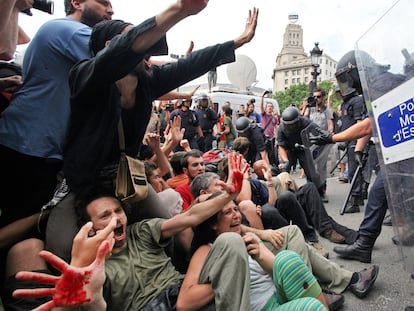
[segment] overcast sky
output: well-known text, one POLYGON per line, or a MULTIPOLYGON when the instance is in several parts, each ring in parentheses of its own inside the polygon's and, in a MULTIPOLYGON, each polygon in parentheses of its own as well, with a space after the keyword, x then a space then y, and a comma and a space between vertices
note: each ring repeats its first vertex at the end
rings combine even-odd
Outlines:
MULTIPOLYGON (((245 54, 253 60, 257 69, 257 87, 272 88, 272 82, 271 78, 277 56, 281 49, 283 41, 283 35, 288 22, 288 14, 295 13, 299 15, 298 23, 303 27, 305 53, 309 53, 315 42, 319 42, 319 46, 325 53, 338 60, 348 51, 354 49, 356 41, 398 0, 348 0, 344 1, 334 0, 291 0, 287 1, 269 0, 210 0, 206 9, 197 15, 188 18, 173 28, 167 35, 170 53, 183 54, 192 39, 195 43, 195 49, 236 38, 243 31, 248 10, 255 6, 259 8, 259 21, 255 38, 248 44, 237 50, 235 54, 245 54)), ((161 11, 176 0, 154 0, 148 1, 126 0, 112 0, 115 13, 113 17, 137 24, 161 11)), ((63 0, 55 0, 55 14, 51 16, 36 10, 32 10, 34 16, 30 17, 21 15, 20 24, 29 35, 33 36, 40 25, 48 19, 64 16, 63 7, 63 0)), ((229 83, 225 65, 218 70, 218 83, 229 83)), ((199 83, 207 82, 207 77, 203 77, 194 82, 199 83)))

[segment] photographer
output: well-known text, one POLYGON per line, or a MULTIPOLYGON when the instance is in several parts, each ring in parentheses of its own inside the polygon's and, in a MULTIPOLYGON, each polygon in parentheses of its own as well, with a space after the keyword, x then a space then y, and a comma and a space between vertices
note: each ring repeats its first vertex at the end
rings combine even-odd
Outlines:
POLYGON ((261 123, 261 115, 255 112, 255 107, 254 102, 255 104, 255 99, 253 98, 249 100, 249 101, 247 104, 247 108, 245 112, 245 116, 250 119, 255 121, 257 124, 261 123))
POLYGON ((265 140, 266 150, 268 154, 270 164, 276 167, 278 166, 279 162, 278 158, 277 149, 275 149, 275 137, 277 132, 277 128, 279 124, 279 119, 274 113, 274 105, 270 102, 266 102, 266 105, 264 104, 265 100, 265 96, 271 92, 266 90, 261 97, 261 116, 262 120, 260 124, 263 130, 265 136, 265 140))
MULTIPOLYGON (((333 112, 325 104, 325 98, 326 94, 324 90, 319 88, 313 89, 313 97, 308 97, 308 104, 304 111, 304 117, 308 118, 320 127, 320 128, 333 134, 334 132, 333 112)), ((324 180, 327 178, 327 162, 329 154, 331 147, 327 148, 323 146, 318 146, 312 153, 317 155, 315 158, 315 163, 316 169, 321 178, 324 180)), ((326 196, 326 181, 325 180, 322 199, 325 203, 329 202, 326 196)))

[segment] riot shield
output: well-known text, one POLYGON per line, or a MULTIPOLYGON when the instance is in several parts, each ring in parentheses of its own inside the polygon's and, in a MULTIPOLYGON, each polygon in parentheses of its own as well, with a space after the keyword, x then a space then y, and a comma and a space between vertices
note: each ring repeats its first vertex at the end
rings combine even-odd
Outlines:
POLYGON ((304 160, 306 164, 304 168, 306 168, 305 173, 308 179, 314 183, 318 189, 323 185, 326 179, 326 175, 324 178, 320 176, 315 166, 315 159, 321 154, 325 152, 329 152, 330 147, 329 145, 317 146, 311 144, 310 139, 311 135, 317 136, 319 133, 319 129, 315 123, 310 123, 306 128, 302 130, 300 134, 302 141, 303 145, 298 145, 294 147, 299 148, 304 151, 304 160))
POLYGON ((386 191, 388 206, 391 212, 394 231, 399 238, 401 253, 403 257, 405 268, 410 273, 414 273, 414 78, 414 39, 411 32, 414 13, 411 0, 399 0, 356 42, 356 57, 358 70, 363 89, 363 93, 371 119, 381 171, 386 191))

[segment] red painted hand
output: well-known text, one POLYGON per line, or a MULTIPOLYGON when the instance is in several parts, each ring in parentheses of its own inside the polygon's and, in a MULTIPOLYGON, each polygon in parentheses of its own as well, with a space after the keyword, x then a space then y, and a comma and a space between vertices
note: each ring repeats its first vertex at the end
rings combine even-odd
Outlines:
POLYGON ((243 162, 243 157, 240 155, 232 152, 228 155, 228 159, 229 175, 227 183, 228 185, 233 187, 234 188, 233 192, 229 192, 232 193, 237 193, 241 191, 244 175, 250 166, 248 164, 243 162))
POLYGON ((42 305, 34 310, 41 311, 49 310, 55 307, 62 307, 77 306, 85 304, 94 304, 94 309, 98 310, 106 306, 102 296, 102 287, 105 280, 105 272, 104 267, 106 254, 110 251, 110 243, 107 241, 103 241, 98 250, 95 261, 91 265, 81 268, 75 267, 68 264, 58 257, 51 253, 46 251, 41 251, 40 256, 59 270, 63 274, 57 277, 42 273, 28 272, 24 271, 20 272, 16 275, 16 279, 39 282, 41 284, 52 284, 55 288, 20 289, 13 292, 13 296, 19 298, 52 296, 52 300, 42 305))

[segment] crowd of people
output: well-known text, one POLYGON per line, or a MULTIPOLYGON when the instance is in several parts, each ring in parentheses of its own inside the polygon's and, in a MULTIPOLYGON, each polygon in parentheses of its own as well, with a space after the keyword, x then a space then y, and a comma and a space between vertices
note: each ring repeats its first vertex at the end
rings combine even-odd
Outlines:
MULTIPOLYGON (((235 50, 254 39, 259 13, 257 7, 250 10, 240 35, 229 41, 194 51, 191 46, 186 55, 176 61, 161 63, 152 61, 151 57, 168 53, 166 33, 180 21, 203 10, 209 1, 180 0, 137 26, 121 20, 112 20, 113 10, 110 0, 65 0, 66 18, 51 20, 43 25, 32 39, 25 56, 20 80, 3 89, 14 93, 0 118, 0 150, 3 185, 0 221, 0 253, 1 299, 6 310, 51 309, 80 307, 84 310, 338 310, 344 303, 343 292, 349 291, 362 300, 371 291, 379 272, 378 265, 370 265, 360 271, 350 271, 331 260, 319 238, 349 246, 334 249, 343 257, 370 263, 373 244, 377 236, 365 234, 370 223, 357 232, 338 223, 328 213, 324 205, 328 200, 327 177, 327 160, 332 143, 354 139, 354 145, 346 145, 351 180, 354 166, 362 161, 355 139, 370 133, 370 129, 356 131, 355 127, 365 123, 360 94, 335 92, 345 100, 340 109, 342 117, 336 119, 330 102, 334 93, 330 91, 326 102, 324 89, 315 89, 299 110, 293 104, 278 115, 272 103, 267 101, 270 91, 262 93, 259 113, 253 99, 236 109, 229 101, 219 106, 197 87, 187 93, 175 91, 179 86, 209 72, 210 89, 216 82, 213 74, 218 66, 235 61, 235 50), (128 203, 115 196, 115 183, 121 151, 143 161, 148 188, 148 195, 139 202, 128 203), (291 173, 298 161, 308 180, 299 188, 291 173), (125 150, 119 150, 119 126, 125 135, 125 150), (339 122, 345 132, 338 133, 339 122)), ((353 190, 346 212, 357 212, 366 197, 368 178, 362 179, 358 188, 353 190)), ((30 1, 15 1, 11 22, 18 26, 15 13, 32 6, 30 1)), ((345 168, 342 154, 338 160, 343 181, 345 168)), ((15 27, 13 40, 17 44, 15 27)))

